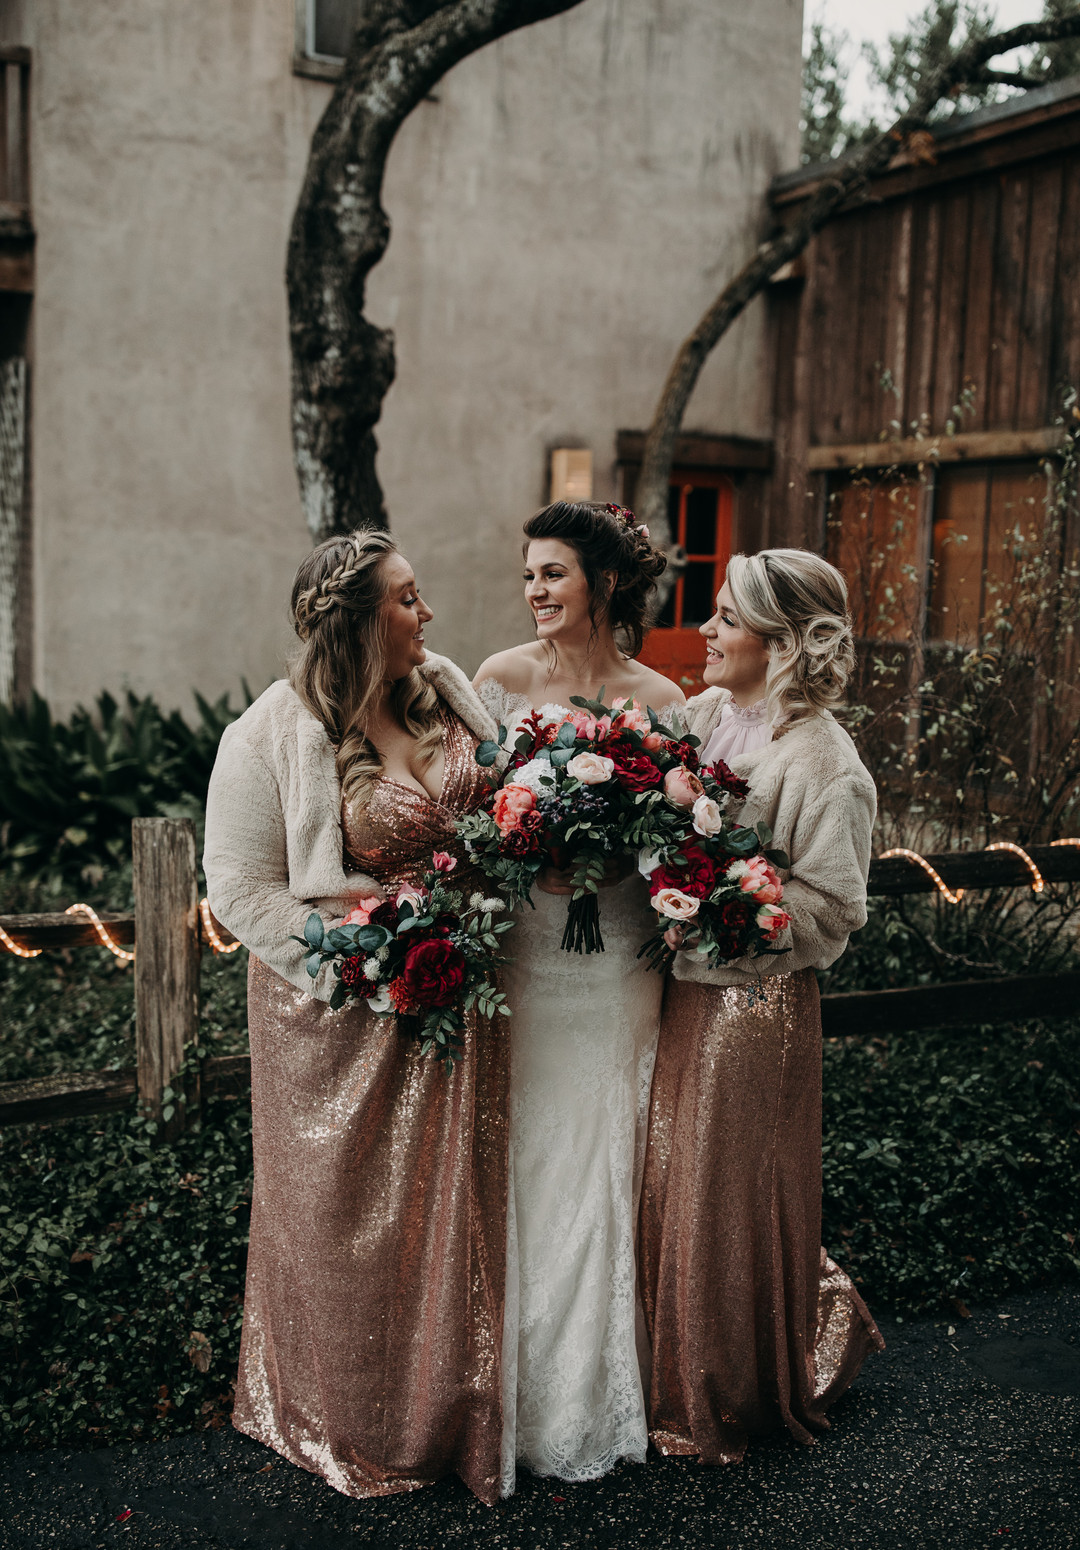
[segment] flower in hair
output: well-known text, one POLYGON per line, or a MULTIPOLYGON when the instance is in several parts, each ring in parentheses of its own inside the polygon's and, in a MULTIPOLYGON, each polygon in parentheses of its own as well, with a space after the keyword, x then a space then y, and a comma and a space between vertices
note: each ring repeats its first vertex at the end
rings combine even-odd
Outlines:
POLYGON ((614 503, 608 502, 605 506, 605 510, 614 517, 629 531, 633 531, 648 540, 650 536, 648 527, 644 524, 638 524, 636 516, 630 509, 621 507, 614 503))

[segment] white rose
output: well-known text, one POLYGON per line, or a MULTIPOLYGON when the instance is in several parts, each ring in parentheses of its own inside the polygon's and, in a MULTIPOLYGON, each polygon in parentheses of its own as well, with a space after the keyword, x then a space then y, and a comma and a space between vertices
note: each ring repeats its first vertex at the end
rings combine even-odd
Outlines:
POLYGON ((638 853, 637 868, 640 874, 648 879, 661 863, 661 853, 657 851, 642 850, 638 853))
POLYGON ((697 914, 700 907, 700 901, 695 897, 688 895, 677 889, 668 887, 660 890, 651 898, 651 905, 658 913, 676 921, 688 920, 697 914))
POLYGON ((611 779, 614 771, 614 760, 592 753, 581 753, 570 759, 565 767, 568 775, 582 783, 588 785, 603 783, 611 779))
POLYGON ((554 790, 554 771, 548 759, 533 759, 517 770, 512 772, 512 784, 524 786, 538 797, 552 794, 554 790))
POLYGON ((722 818, 721 811, 717 803, 707 796, 700 796, 692 807, 693 828, 696 832, 707 837, 717 834, 722 829, 722 818))
POLYGON ((384 985, 373 995, 367 998, 367 1004, 374 1013, 383 1013, 391 1009, 392 1003, 388 989, 384 985))

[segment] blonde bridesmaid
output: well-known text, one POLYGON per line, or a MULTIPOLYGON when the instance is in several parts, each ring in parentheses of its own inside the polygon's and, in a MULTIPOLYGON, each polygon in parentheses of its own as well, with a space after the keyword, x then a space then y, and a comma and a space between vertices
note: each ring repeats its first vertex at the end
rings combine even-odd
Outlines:
POLYGON ((780 943, 788 953, 709 969, 675 928, 668 939, 678 953, 666 993, 652 1092, 640 1224, 641 1293, 651 1345, 650 1437, 659 1450, 721 1464, 741 1459, 749 1436, 782 1428, 803 1443, 827 1426, 826 1410, 851 1383, 867 1354, 884 1342, 853 1285, 821 1248, 821 1023, 816 970, 831 965, 866 918, 866 883, 876 802, 873 782, 829 708, 840 702, 854 659, 845 583, 836 568, 806 550, 778 549, 731 559, 713 618, 701 628, 706 642, 705 691, 686 706, 691 730, 701 738, 704 763, 722 759, 751 785, 741 821, 768 824, 791 861, 782 901, 793 922, 780 943))

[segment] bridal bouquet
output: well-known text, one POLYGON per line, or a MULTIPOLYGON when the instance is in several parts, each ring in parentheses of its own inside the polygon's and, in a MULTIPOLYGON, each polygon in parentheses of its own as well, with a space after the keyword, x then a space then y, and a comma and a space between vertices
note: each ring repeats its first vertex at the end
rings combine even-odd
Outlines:
MULTIPOLYGON (((537 872, 546 865, 571 872, 573 885, 561 948, 587 953, 605 950, 599 923, 598 890, 614 857, 649 847, 673 847, 683 831, 666 798, 666 784, 673 772, 697 766, 696 741, 678 726, 664 726, 653 710, 621 699, 605 706, 602 692, 597 700, 572 697, 573 710, 549 704, 525 720, 500 785, 477 811, 459 820, 458 829, 474 861, 512 900, 529 900, 537 872)), ((481 765, 492 765, 508 733, 500 726, 498 743, 481 743, 476 756, 481 765)))
POLYGON ((675 924, 696 940, 691 948, 713 968, 740 956, 785 952, 773 944, 791 920, 781 906, 783 890, 776 868, 788 868, 790 859, 783 851, 771 848, 772 832, 765 824, 745 828, 731 821, 724 812, 732 798, 744 799, 750 787, 720 761, 708 768, 672 770, 665 779, 665 797, 670 811, 664 815, 667 838, 659 845, 643 848, 638 869, 647 878, 653 908, 658 913, 658 933, 644 944, 638 956, 648 955, 650 967, 664 969, 675 955, 664 941, 664 932, 675 924))
POLYGON ((307 948, 306 969, 313 979, 325 963, 331 963, 337 982, 329 1003, 332 1009, 363 1000, 376 1014, 397 1016, 402 1031, 420 1041, 422 1056, 435 1048, 449 1072, 460 1055, 465 1014, 474 1008, 487 1018, 511 1013, 503 993, 494 985, 494 970, 507 960, 499 954, 500 937, 514 925, 510 919, 493 922, 493 915, 505 909, 504 901, 472 894, 468 900, 448 882, 458 861, 447 853, 436 852, 420 886, 402 885, 394 899, 363 898, 338 927, 327 929, 319 913, 310 913, 302 937, 291 938, 307 948))

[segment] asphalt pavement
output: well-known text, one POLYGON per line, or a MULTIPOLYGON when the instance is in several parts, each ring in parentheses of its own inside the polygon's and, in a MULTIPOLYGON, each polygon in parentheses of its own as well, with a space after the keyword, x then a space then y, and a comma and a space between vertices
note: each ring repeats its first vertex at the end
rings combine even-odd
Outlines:
POLYGON ((573 1486, 521 1473, 516 1496, 492 1508, 483 1507, 456 1480, 388 1498, 355 1502, 230 1429, 83 1453, 56 1451, 0 1455, 0 1545, 5 1550, 109 1550, 124 1544, 127 1550, 355 1550, 360 1547, 442 1550, 442 1546, 508 1550, 571 1547, 713 1547, 717 1550, 959 1550, 987 1546, 1065 1550, 1080 1543, 1080 1286, 1072 1285, 974 1309, 969 1320, 880 1321, 888 1350, 869 1359, 855 1387, 832 1411, 833 1427, 810 1449, 781 1437, 755 1442, 743 1465, 721 1468, 652 1457, 645 1465, 622 1465, 602 1480, 573 1486))

